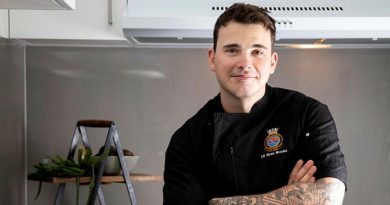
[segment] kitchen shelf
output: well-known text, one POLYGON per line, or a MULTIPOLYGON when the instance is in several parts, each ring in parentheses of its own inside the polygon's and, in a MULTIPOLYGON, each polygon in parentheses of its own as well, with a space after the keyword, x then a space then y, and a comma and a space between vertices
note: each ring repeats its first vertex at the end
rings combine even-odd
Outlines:
MULTIPOLYGON (((48 177, 44 179, 29 176, 27 179, 33 181, 39 181, 56 184, 61 184, 76 183, 76 177, 48 177)), ((131 181, 136 182, 159 181, 163 181, 163 177, 159 175, 139 174, 137 174, 133 173, 135 174, 130 174, 130 177, 131 181)), ((101 181, 102 184, 119 183, 124 183, 126 182, 122 175, 117 175, 113 176, 102 176, 101 181)), ((89 184, 91 181, 91 177, 80 177, 80 184, 89 184)))
MULTIPOLYGON (((37 181, 39 181, 56 184, 69 183, 76 183, 76 177, 48 177, 42 180, 41 178, 31 177, 29 175, 28 180, 37 181)), ((131 173, 130 176, 131 181, 138 181, 142 182, 153 181, 162 181, 164 177, 157 175, 141 174, 135 173, 131 173)), ((118 183, 125 183, 125 178, 121 175, 116 175, 114 176, 102 176, 101 179, 101 183, 103 184, 118 183)), ((89 184, 91 180, 91 177, 86 176, 84 177, 80 177, 80 184, 89 184)))
MULTIPOLYGON (((91 146, 87 136, 86 128, 108 128, 108 132, 104 146, 104 150, 109 150, 112 143, 116 146, 115 147, 121 167, 122 173, 130 173, 124 158, 123 150, 120 142, 119 141, 119 135, 117 131, 116 124, 114 121, 100 120, 79 120, 77 123, 72 140, 67 159, 73 160, 78 142, 80 138, 85 148, 91 148, 91 146)), ((103 176, 103 172, 104 166, 107 160, 106 156, 100 163, 92 183, 91 177, 80 178, 81 183, 87 184, 89 182, 94 185, 88 198, 87 205, 94 205, 97 197, 99 199, 100 205, 105 205, 104 196, 100 186, 104 178, 105 183, 122 182, 126 184, 126 186, 131 205, 137 205, 136 198, 131 180, 131 176, 134 180, 138 179, 141 180, 141 179, 145 180, 149 178, 145 175, 124 174, 121 176, 103 176)), ((47 179, 48 182, 54 183, 58 183, 59 185, 55 200, 55 205, 60 205, 62 199, 66 184, 76 182, 76 178, 58 177, 52 177, 47 179)))

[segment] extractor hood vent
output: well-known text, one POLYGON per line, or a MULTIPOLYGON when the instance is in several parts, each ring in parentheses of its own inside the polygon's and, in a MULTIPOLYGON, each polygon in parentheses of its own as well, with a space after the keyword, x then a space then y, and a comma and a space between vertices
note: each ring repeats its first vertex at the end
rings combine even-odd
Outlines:
MULTIPOLYGON (((302 0, 298 1, 294 0, 274 1, 275 0, 253 1, 248 0, 243 2, 258 5, 270 12, 276 21, 277 32, 275 45, 281 47, 289 47, 289 45, 304 44, 318 45, 322 44, 331 45, 335 47, 390 47, 390 1, 384 0, 365 1, 361 0, 302 0)), ((124 35, 128 38, 134 47, 210 47, 212 43, 212 31, 217 17, 236 1, 229 0, 203 1, 193 0, 189 1, 175 0, 146 0, 142 1, 134 0, 129 0, 123 20, 124 35)))
MULTIPOLYGON (((293 7, 295 6, 287 7, 284 6, 280 7, 275 7, 269 6, 271 7, 260 7, 266 10, 271 12, 274 11, 288 11, 292 12, 305 11, 342 11, 344 10, 343 7, 326 6, 322 6, 312 7, 311 6, 307 7, 293 7)), ((223 11, 228 9, 228 7, 218 6, 213 6, 212 5, 211 10, 216 11, 223 11)))

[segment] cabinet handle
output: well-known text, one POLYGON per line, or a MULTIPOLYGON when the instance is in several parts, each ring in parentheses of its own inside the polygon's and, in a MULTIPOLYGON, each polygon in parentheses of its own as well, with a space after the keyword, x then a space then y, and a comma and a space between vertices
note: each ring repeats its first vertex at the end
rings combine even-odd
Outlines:
POLYGON ((112 0, 108 0, 108 24, 112 25, 113 24, 113 20, 111 19, 113 19, 112 12, 113 14, 112 9, 112 0))

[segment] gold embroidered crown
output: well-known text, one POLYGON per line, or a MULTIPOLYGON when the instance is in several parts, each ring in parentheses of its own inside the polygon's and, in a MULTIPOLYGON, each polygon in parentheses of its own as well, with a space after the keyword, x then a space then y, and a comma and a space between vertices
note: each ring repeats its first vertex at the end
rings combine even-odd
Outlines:
POLYGON ((268 130, 267 129, 267 133, 270 135, 273 135, 278 133, 278 128, 273 128, 268 130))

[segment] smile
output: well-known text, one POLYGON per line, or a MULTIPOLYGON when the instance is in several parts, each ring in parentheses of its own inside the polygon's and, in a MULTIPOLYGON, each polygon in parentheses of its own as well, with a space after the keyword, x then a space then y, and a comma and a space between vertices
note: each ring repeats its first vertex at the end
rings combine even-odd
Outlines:
POLYGON ((231 77, 237 79, 242 80, 254 79, 257 77, 254 75, 234 75, 231 77))

